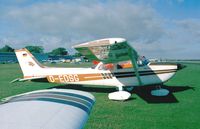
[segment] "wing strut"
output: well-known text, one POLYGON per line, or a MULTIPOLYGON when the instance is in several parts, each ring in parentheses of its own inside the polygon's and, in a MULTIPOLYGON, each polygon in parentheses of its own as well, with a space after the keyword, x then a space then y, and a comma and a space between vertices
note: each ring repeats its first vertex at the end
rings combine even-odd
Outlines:
POLYGON ((132 49, 130 47, 128 50, 129 55, 131 59, 132 64, 134 68, 136 76, 138 80, 139 85, 142 86, 143 85, 138 71, 138 66, 134 56, 136 54, 134 54, 132 49))

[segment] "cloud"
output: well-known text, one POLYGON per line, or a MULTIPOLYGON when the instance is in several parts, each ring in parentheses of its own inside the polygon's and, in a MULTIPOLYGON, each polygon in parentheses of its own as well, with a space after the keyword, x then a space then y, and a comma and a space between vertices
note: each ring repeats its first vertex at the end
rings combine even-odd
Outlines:
MULTIPOLYGON (((29 45, 42 45, 47 52, 57 47, 63 47, 67 48, 71 51, 69 48, 75 44, 97 39, 111 37, 122 37, 127 39, 136 50, 143 55, 147 55, 147 57, 178 58, 199 58, 200 53, 197 48, 200 48, 199 41, 200 43, 200 19, 168 19, 160 14, 159 10, 155 10, 150 2, 144 1, 140 2, 126 1, 95 1, 76 0, 78 1, 68 1, 62 0, 55 2, 52 0, 46 0, 37 2, 24 0, 16 0, 17 5, 13 4, 0 9, 0 39, 1 45, 8 44, 15 48, 20 48, 29 45)), ((178 2, 185 2, 181 0, 178 2)))
POLYGON ((157 51, 157 58, 160 54, 160 57, 172 58, 177 59, 177 58, 190 59, 199 59, 200 53, 199 49, 197 48, 200 48, 200 19, 180 19, 182 20, 178 20, 166 21, 167 27, 166 29, 165 27, 165 34, 160 38, 159 42, 155 43, 156 44, 160 47, 157 47, 163 51, 161 52, 157 51))
POLYGON ((198 39, 200 39, 199 36, 200 38, 200 19, 186 19, 182 20, 174 21, 175 23, 183 29, 183 31, 190 33, 191 33, 198 39))
POLYGON ((126 38, 131 41, 142 41, 146 43, 151 43, 156 41, 162 36, 163 32, 161 25, 161 22, 156 13, 154 9, 150 6, 142 4, 135 4, 128 2, 119 1, 117 2, 111 1, 106 3, 98 2, 94 2, 91 4, 82 4, 74 2, 68 3, 62 2, 58 2, 38 3, 28 6, 17 8, 13 8, 5 14, 6 19, 10 21, 15 21, 17 28, 15 33, 20 33, 23 35, 28 35, 31 40, 34 36, 34 39, 38 38, 38 42, 43 41, 44 45, 46 44, 43 39, 46 37, 55 37, 60 38, 59 42, 52 42, 50 43, 55 44, 61 45, 62 42, 65 47, 71 47, 68 45, 73 45, 72 41, 81 41, 92 40, 100 38, 111 37, 122 37, 126 38))

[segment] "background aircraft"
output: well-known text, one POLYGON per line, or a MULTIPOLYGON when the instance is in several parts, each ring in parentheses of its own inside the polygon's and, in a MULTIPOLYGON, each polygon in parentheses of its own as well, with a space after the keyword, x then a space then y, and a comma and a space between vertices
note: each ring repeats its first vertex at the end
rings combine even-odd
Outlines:
MULTIPOLYGON (((53 83, 73 84, 94 85, 98 85, 113 86, 118 87, 119 91, 115 92, 109 94, 109 99, 116 100, 124 100, 128 99, 131 95, 128 91, 132 90, 134 86, 151 85, 159 85, 165 82, 171 78, 175 73, 179 69, 184 68, 179 64, 171 64, 167 63, 161 64, 149 63, 144 57, 140 58, 137 53, 128 43, 125 39, 121 38, 107 38, 84 43, 74 46, 75 49, 88 58, 93 61, 98 62, 96 65, 90 68, 62 68, 48 67, 44 66, 38 62, 28 50, 24 49, 17 50, 15 51, 21 68, 24 76, 23 79, 17 79, 12 82, 29 80, 36 81, 47 81, 53 83)), ((167 95, 169 92, 168 90, 160 88, 152 91, 152 95, 161 96, 167 95)))
POLYGON ((91 110, 95 101, 94 96, 89 93, 81 91, 64 89, 49 89, 47 90, 42 90, 30 92, 22 94, 7 98, 1 101, 0 106, 0 112, 1 116, 0 123, 0 129, 78 129, 82 129, 87 120, 91 110))

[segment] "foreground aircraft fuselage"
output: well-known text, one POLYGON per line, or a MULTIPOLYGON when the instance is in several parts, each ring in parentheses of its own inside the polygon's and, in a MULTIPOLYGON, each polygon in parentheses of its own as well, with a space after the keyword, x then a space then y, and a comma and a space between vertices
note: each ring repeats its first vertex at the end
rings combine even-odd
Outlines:
MULTIPOLYGON (((149 62, 144 63, 138 59, 138 57, 130 55, 130 59, 128 62, 124 51, 119 51, 119 47, 123 46, 123 49, 127 47, 129 52, 129 45, 128 47, 120 43, 126 42, 126 39, 116 38, 111 38, 109 39, 104 39, 86 43, 79 45, 75 46, 75 48, 80 48, 81 52, 90 58, 92 56, 87 54, 82 48, 86 48, 92 52, 88 53, 96 56, 93 56, 100 61, 95 67, 89 68, 61 68, 47 67, 40 64, 33 56, 28 50, 24 49, 17 50, 15 51, 20 65, 23 73, 24 77, 23 79, 19 79, 19 81, 33 80, 35 81, 43 79, 51 83, 73 84, 92 85, 98 85, 113 86, 118 87, 121 92, 123 87, 132 86, 148 85, 157 84, 161 84, 165 82, 171 78, 182 66, 175 64, 159 64, 147 63, 149 62), (113 57, 111 61, 109 62, 108 58, 113 57), (108 48, 113 45, 115 48, 108 48), (109 44, 106 44, 105 41, 109 42, 109 44), (109 53, 104 51, 109 50, 109 53), (121 59, 120 56, 125 56, 121 59)), ((121 96, 122 100, 124 100, 123 95, 121 96)), ((130 96, 128 93, 128 99, 130 96)), ((122 94, 117 94, 118 96, 122 94)))

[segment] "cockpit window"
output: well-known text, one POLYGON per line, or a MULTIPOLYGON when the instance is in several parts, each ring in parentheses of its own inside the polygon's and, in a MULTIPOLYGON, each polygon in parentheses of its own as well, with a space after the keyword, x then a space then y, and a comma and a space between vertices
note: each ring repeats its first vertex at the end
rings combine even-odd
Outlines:
MULTIPOLYGON (((125 61, 117 63, 116 66, 117 69, 121 69, 134 68, 134 66, 130 60, 126 61, 125 61)), ((137 63, 139 67, 147 65, 149 62, 144 56, 142 56, 138 58, 137 63)))
POLYGON ((130 60, 128 61, 119 62, 116 66, 117 66, 117 69, 123 69, 128 68, 132 68, 133 66, 130 60))
POLYGON ((101 64, 98 69, 101 70, 113 70, 114 68, 114 64, 110 63, 111 64, 101 64))
MULTIPOLYGON (((121 69, 125 69, 134 68, 134 65, 131 64, 133 63, 129 60, 125 61, 124 61, 113 64, 114 63, 106 64, 102 64, 94 65, 90 68, 95 69, 97 66, 99 70, 108 70, 121 69)), ((140 56, 137 61, 138 66, 141 67, 147 65, 149 62, 150 61, 143 56, 140 56)))

